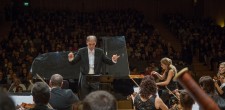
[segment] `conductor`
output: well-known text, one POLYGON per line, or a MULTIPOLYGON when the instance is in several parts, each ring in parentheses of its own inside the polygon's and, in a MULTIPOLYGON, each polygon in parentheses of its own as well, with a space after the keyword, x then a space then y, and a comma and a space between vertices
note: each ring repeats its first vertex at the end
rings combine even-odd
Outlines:
POLYGON ((111 59, 107 57, 102 49, 98 48, 95 47, 97 42, 97 40, 96 36, 92 35, 88 35, 86 41, 87 47, 80 48, 76 54, 75 54, 72 52, 71 51, 68 55, 68 59, 71 64, 76 64, 74 63, 80 62, 80 70, 79 83, 78 81, 80 99, 82 99, 88 94, 91 92, 99 89, 99 84, 98 82, 92 83, 94 82, 88 82, 86 77, 88 76, 95 75, 100 75, 103 64, 103 63, 111 65, 115 64, 120 56, 116 55, 118 54, 113 55, 111 59))

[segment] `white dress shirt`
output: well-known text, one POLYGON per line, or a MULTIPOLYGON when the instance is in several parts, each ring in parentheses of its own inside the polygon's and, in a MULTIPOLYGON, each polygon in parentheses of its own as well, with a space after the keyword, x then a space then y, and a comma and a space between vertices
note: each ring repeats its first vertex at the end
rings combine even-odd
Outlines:
POLYGON ((92 52, 89 48, 88 50, 88 54, 89 62, 89 73, 87 74, 95 74, 94 71, 94 63, 95 55, 94 57, 95 51, 96 50, 92 50, 92 52))

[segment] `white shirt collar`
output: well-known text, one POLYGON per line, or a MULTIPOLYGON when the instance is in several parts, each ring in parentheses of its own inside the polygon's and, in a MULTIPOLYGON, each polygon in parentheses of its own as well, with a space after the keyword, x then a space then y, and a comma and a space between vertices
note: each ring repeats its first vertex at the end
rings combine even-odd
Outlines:
POLYGON ((92 52, 95 53, 95 49, 94 49, 91 51, 88 47, 88 53, 92 52))
POLYGON ((225 85, 225 83, 221 84, 220 88, 223 88, 225 85))

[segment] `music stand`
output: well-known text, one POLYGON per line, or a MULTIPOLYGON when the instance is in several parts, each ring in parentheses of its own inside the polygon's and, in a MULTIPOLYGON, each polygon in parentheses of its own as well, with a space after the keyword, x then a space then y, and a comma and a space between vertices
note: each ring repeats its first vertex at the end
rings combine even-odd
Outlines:
POLYGON ((86 81, 90 83, 99 83, 99 90, 105 90, 110 92, 112 89, 112 82, 114 81, 114 77, 111 75, 86 75, 86 81))
POLYGON ((100 75, 85 75, 86 79, 87 82, 92 83, 96 83, 100 82, 99 79, 100 75))
POLYGON ((100 86, 100 90, 105 90, 111 92, 113 88, 112 85, 113 80, 114 82, 114 77, 111 75, 101 75, 99 78, 100 86))
POLYGON ((101 75, 99 78, 99 82, 102 83, 112 83, 114 79, 115 78, 111 75, 101 75))

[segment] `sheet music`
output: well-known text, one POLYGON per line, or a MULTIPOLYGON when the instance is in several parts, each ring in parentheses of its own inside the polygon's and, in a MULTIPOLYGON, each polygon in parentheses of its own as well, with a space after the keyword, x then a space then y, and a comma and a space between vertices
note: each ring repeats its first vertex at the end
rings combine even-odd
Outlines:
MULTIPOLYGON (((134 92, 139 93, 139 89, 141 88, 137 87, 133 87, 134 92)), ((159 96, 158 91, 156 93, 157 96, 159 96)))
POLYGON ((133 87, 134 92, 139 93, 139 87, 133 87))
POLYGON ((33 99, 32 95, 28 96, 17 96, 13 95, 11 96, 10 96, 13 100, 16 106, 17 105, 21 105, 23 103, 28 103, 33 104, 33 99))

